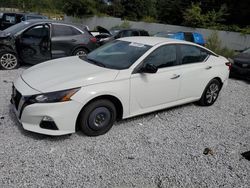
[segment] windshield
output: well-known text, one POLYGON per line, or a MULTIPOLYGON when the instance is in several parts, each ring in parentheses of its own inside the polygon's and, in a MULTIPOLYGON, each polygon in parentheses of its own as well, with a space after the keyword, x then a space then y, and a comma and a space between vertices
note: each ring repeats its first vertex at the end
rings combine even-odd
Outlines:
POLYGON ((21 31, 27 27, 29 24, 30 26, 30 22, 25 21, 20 23, 19 23, 8 28, 3 31, 6 33, 8 33, 15 34, 20 31, 21 31))
POLYGON ((250 55, 250 48, 249 48, 245 50, 244 49, 243 53, 249 53, 250 55))
POLYGON ((147 51, 152 47, 150 46, 138 43, 116 40, 101 47, 93 51, 87 55, 87 60, 90 62, 99 66, 102 66, 108 68, 120 70, 129 68, 133 63, 137 60, 147 51))

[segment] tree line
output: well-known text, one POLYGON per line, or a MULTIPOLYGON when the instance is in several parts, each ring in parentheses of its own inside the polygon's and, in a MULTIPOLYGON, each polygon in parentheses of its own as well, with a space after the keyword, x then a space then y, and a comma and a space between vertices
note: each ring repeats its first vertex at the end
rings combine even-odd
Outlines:
POLYGON ((94 15, 105 15, 117 17, 130 20, 152 22, 156 22, 168 24, 181 25, 195 27, 216 28, 236 31, 241 29, 239 28, 250 28, 250 3, 245 0, 188 0, 39 0, 41 1, 33 0, 0 0, 0 7, 9 7, 18 8, 25 11, 46 12, 53 12, 64 13, 71 16, 82 17, 94 15))

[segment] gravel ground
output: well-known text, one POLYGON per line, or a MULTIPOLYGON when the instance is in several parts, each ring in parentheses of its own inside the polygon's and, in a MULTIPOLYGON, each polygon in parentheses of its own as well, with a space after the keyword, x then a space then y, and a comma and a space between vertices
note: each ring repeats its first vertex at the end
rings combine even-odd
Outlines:
POLYGON ((174 187, 250 187, 250 162, 242 157, 241 153, 250 150, 250 87, 249 83, 237 80, 229 80, 229 84, 222 92, 217 102, 212 107, 201 107, 190 104, 122 121, 118 123, 105 135, 97 137, 87 137, 79 132, 70 136, 51 137, 28 132, 21 128, 10 109, 9 102, 11 90, 11 83, 23 70, 24 68, 12 71, 0 71, 0 164, 0 187, 88 187, 92 188, 99 187, 147 187, 151 188, 174 187), (209 155, 204 155, 203 150, 208 147, 212 150, 209 155))

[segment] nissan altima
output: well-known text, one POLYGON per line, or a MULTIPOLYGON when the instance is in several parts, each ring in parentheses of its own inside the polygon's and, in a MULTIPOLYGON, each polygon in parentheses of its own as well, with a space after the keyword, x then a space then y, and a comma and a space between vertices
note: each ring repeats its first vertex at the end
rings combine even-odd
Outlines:
POLYGON ((35 66, 28 69, 14 82, 11 101, 15 113, 22 125, 24 129, 34 132, 50 135, 59 135, 70 134, 79 130, 90 136, 94 136, 101 135, 109 131, 115 121, 179 105, 197 101, 200 105, 207 106, 212 105, 218 97, 221 90, 227 83, 229 71, 231 65, 227 59, 201 46, 184 41, 172 39, 152 37, 129 37, 119 39, 111 42, 93 51, 86 56, 79 57, 75 56, 52 60, 35 66))

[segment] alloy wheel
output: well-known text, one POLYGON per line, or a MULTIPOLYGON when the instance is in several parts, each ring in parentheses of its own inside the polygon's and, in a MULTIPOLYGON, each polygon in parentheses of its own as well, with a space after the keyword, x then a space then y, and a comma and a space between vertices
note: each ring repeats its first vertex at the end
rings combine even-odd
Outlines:
POLYGON ((86 56, 87 55, 85 51, 83 50, 79 50, 76 54, 76 56, 86 56))
POLYGON ((17 66, 18 62, 17 57, 14 55, 10 53, 6 53, 2 55, 0 61, 2 67, 9 70, 15 68, 17 66))
POLYGON ((206 94, 206 99, 209 104, 213 103, 217 98, 219 93, 219 88, 218 84, 214 83, 212 83, 209 87, 206 94))

